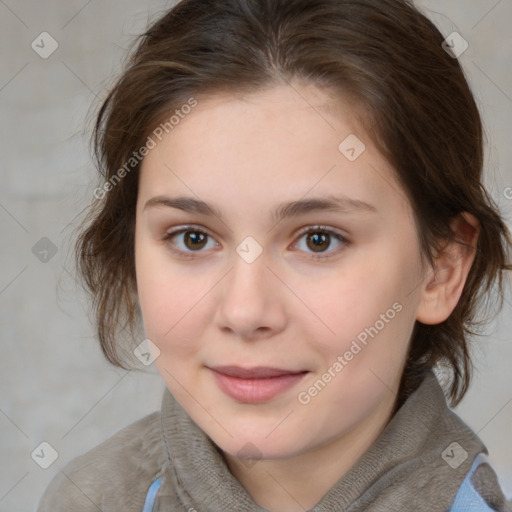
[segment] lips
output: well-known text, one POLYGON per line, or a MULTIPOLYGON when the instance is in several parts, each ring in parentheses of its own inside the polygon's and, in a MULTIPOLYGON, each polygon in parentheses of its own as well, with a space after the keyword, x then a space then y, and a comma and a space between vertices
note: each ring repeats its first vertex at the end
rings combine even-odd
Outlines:
POLYGON ((251 404, 262 403, 270 400, 283 393, 298 384, 308 372, 266 367, 245 368, 233 366, 221 366, 209 368, 212 372, 214 379, 221 391, 238 402, 251 404))
POLYGON ((297 371, 277 368, 265 367, 244 368, 235 366, 219 366, 217 367, 212 367, 211 369, 225 375, 245 379, 262 379, 302 373, 304 372, 301 370, 297 371))

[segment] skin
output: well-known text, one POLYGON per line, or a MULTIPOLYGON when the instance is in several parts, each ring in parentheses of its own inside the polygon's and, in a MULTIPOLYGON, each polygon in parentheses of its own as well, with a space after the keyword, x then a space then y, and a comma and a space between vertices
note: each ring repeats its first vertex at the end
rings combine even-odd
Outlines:
MULTIPOLYGON (((456 243, 439 254, 435 269, 422 265, 411 205, 395 179, 391 168, 358 125, 349 105, 310 85, 278 86, 246 96, 217 95, 199 99, 198 106, 151 150, 142 164, 137 205, 135 245, 137 288, 146 334, 161 351, 155 363, 170 391, 200 428, 221 448, 229 468, 259 505, 271 511, 296 511, 311 509, 369 448, 389 422, 415 321, 434 324, 446 319, 458 302, 475 253, 456 243), (266 366, 309 371, 299 384, 263 404, 239 403, 221 391, 208 367, 217 365, 266 366), (377 211, 315 211, 273 222, 271 212, 282 202, 330 195, 341 194, 370 203, 377 211), (307 404, 299 403, 298 394, 307 390, 349 349, 353 340, 367 327, 373 326, 397 302, 402 308, 307 404), (222 219, 161 205, 144 207, 155 196, 188 196, 211 203, 222 213, 222 219), (352 163, 337 147, 351 133, 365 143, 366 150, 352 163), (183 233, 164 241, 165 234, 192 225, 209 233, 205 243, 197 249, 183 233), (300 228, 324 225, 335 232, 317 251, 300 228), (252 236, 264 251, 250 264, 235 250, 247 236, 252 236), (248 441, 257 447, 261 457, 254 466, 245 462, 248 441), (336 232, 347 238, 348 243, 337 241, 336 232), (187 252, 188 259, 171 249, 187 252)), ((478 222, 466 213, 452 224, 474 248, 478 234, 478 222)))

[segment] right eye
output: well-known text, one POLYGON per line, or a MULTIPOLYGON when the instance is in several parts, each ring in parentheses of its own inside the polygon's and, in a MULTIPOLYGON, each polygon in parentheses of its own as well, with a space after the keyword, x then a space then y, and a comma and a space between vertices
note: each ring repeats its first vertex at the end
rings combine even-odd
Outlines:
POLYGON ((195 257, 193 253, 201 252, 208 244, 208 238, 210 238, 213 243, 213 247, 219 247, 218 243, 213 241, 213 238, 205 231, 192 226, 187 226, 187 227, 166 233, 162 240, 164 241, 166 246, 172 251, 184 257, 195 257), (177 238, 177 242, 172 241, 177 238))

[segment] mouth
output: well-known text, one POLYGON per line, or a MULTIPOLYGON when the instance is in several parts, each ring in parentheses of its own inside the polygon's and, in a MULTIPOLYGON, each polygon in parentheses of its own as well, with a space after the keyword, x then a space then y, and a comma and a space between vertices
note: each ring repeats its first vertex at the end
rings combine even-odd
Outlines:
POLYGON ((219 366, 210 368, 217 384, 221 391, 237 401, 243 403, 260 403, 268 401, 277 396, 283 393, 300 382, 308 372, 304 370, 295 370, 267 367, 244 368, 235 366, 219 366))

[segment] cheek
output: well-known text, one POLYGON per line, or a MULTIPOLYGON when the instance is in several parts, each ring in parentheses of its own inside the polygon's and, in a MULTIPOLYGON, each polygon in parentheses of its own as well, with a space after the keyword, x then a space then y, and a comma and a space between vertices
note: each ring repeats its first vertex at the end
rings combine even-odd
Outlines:
POLYGON ((413 296, 406 297, 411 288, 407 276, 415 271, 411 263, 390 250, 389 254, 380 252, 380 263, 370 258, 358 258, 357 262, 350 266, 350 270, 337 275, 335 280, 326 280, 322 286, 315 287, 312 295, 312 308, 322 320, 323 325, 312 315, 308 315, 309 331, 315 340, 315 349, 323 354, 324 363, 330 368, 340 355, 344 358, 342 373, 357 381, 363 375, 367 380, 370 368, 387 382, 392 380, 404 361, 410 336, 414 322, 413 305, 413 296), (326 336, 320 336, 314 326, 320 325, 326 336), (326 324, 330 329, 323 328, 326 324))
MULTIPOLYGON (((316 330, 319 343, 337 350, 345 350, 345 345, 350 345, 351 340, 365 329, 379 320, 381 314, 385 314, 400 297, 400 284, 395 281, 400 278, 391 268, 379 268, 374 261, 368 258, 358 257, 357 261, 347 265, 333 276, 332 274, 324 279, 317 279, 307 280, 310 284, 306 287, 302 284, 297 283, 298 296, 303 297, 308 310, 300 309, 304 314, 299 322, 308 322, 313 333, 316 330)), ((390 316, 396 311, 392 310, 390 316)))
POLYGON ((144 324, 146 336, 153 341, 163 350, 171 345, 176 347, 189 345, 190 332, 194 330, 194 322, 201 310, 199 300, 202 295, 204 286, 199 278, 190 277, 176 265, 170 265, 169 260, 162 248, 139 247, 136 252, 136 269, 138 296, 144 324))

